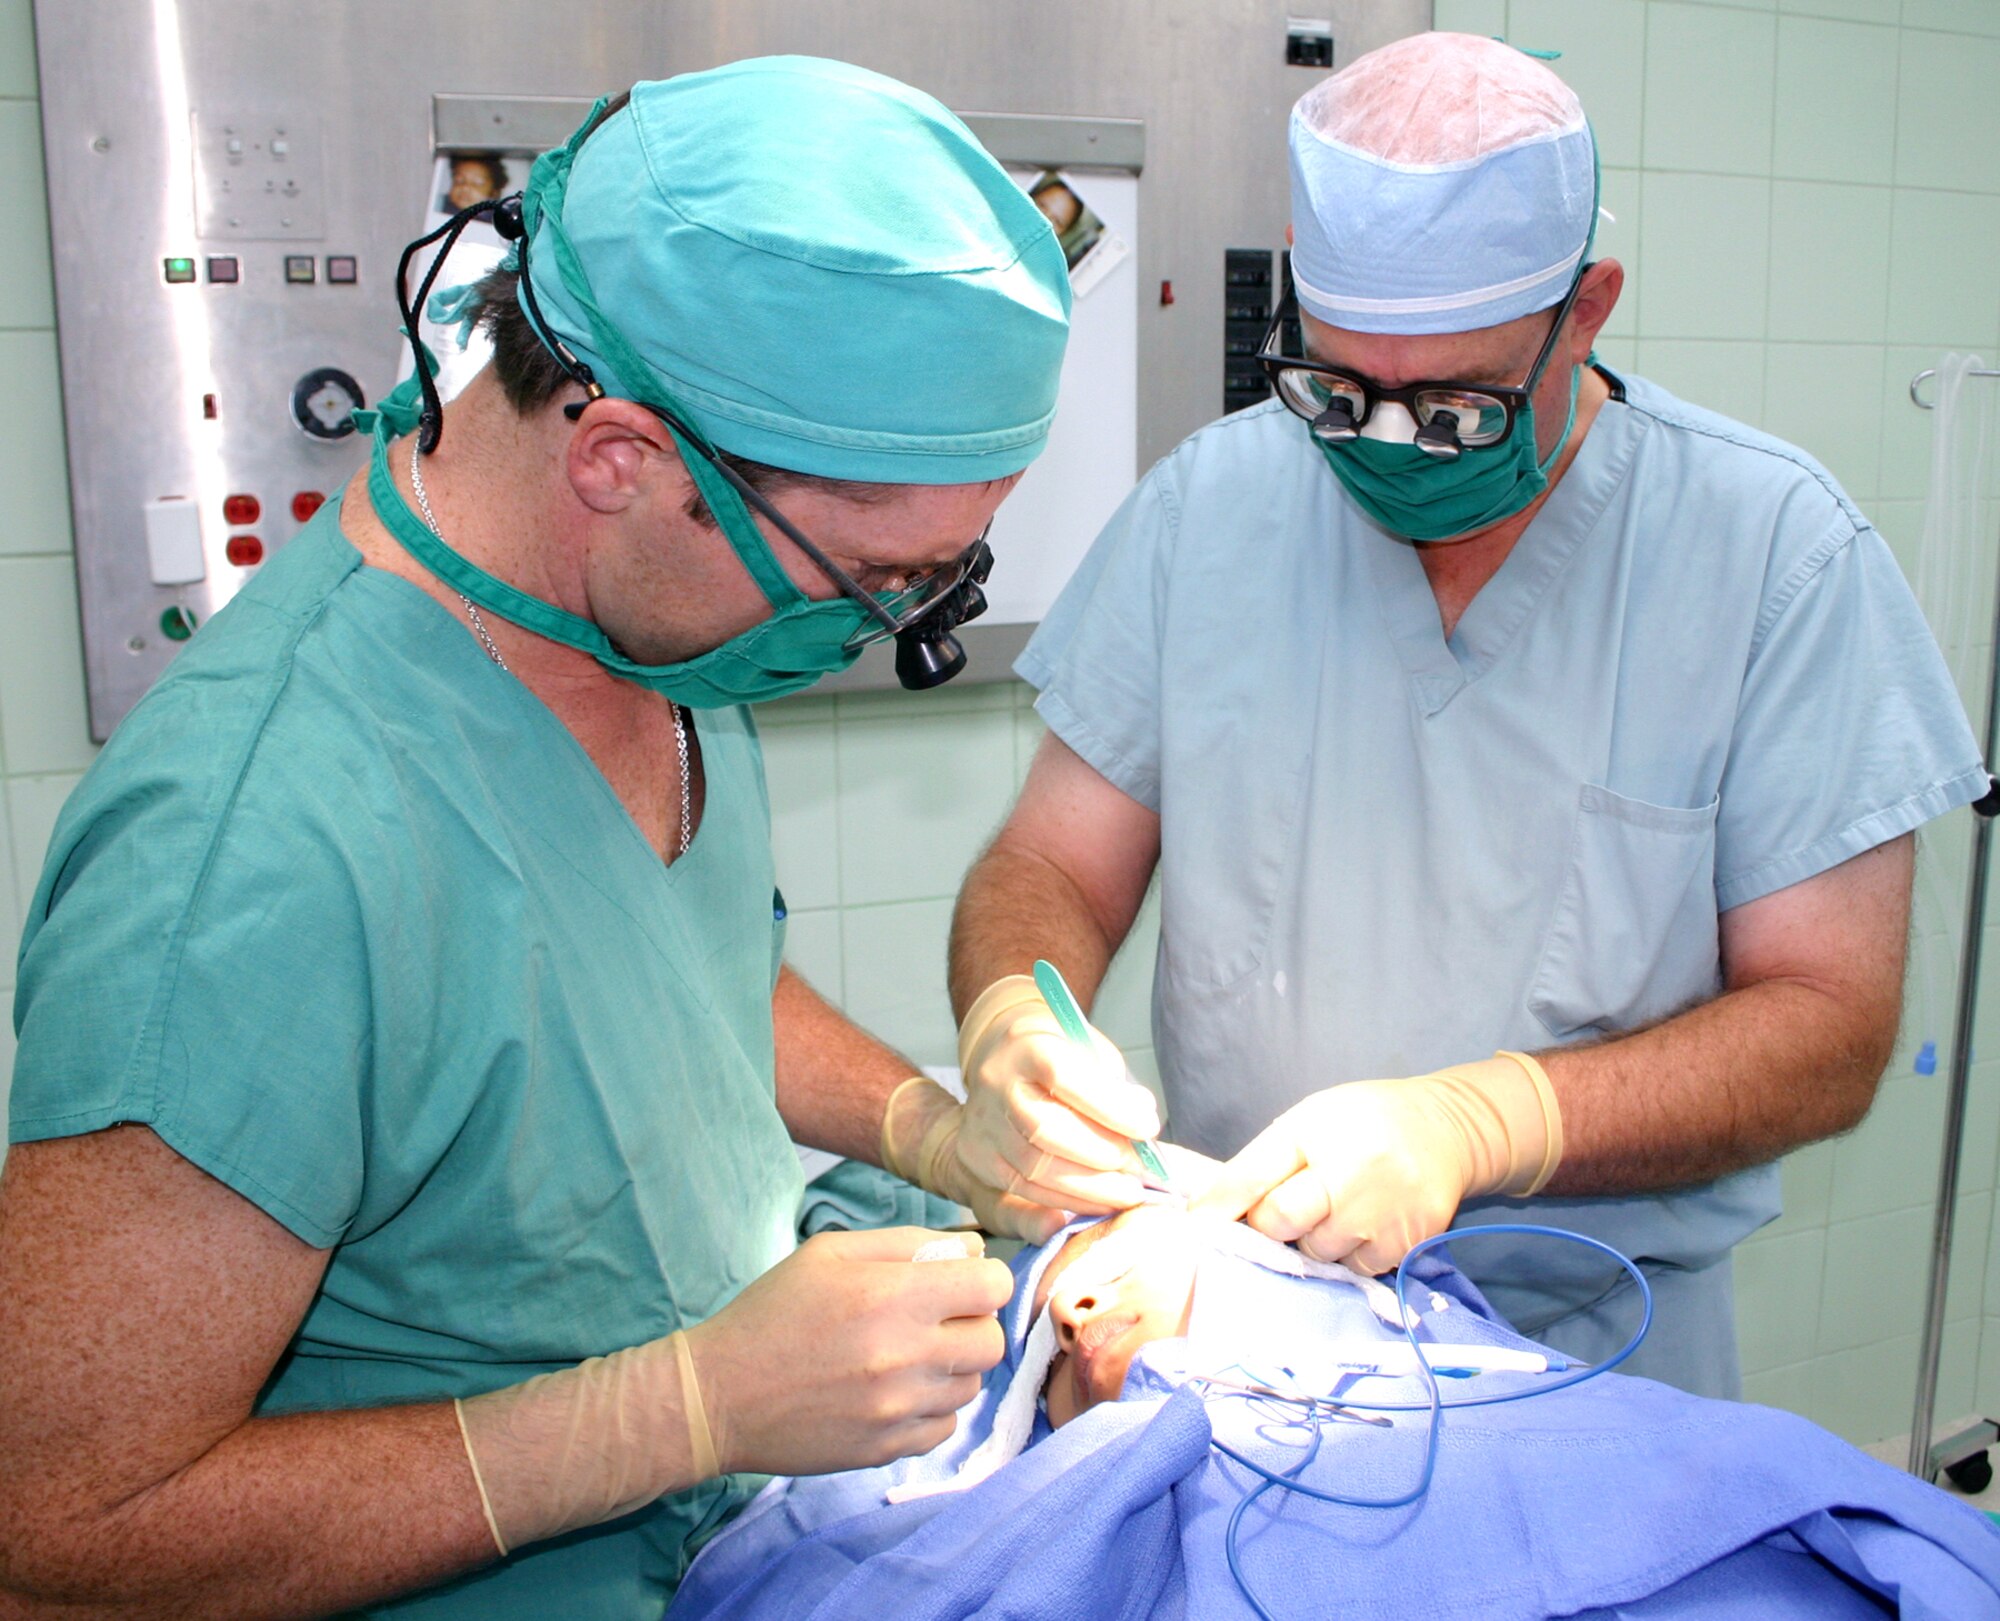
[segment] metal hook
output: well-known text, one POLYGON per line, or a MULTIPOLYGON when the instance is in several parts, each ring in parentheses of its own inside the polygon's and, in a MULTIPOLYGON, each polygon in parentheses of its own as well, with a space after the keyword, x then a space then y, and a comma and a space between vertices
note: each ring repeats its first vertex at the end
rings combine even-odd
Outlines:
MULTIPOLYGON (((1909 393, 1913 404, 1924 410, 1935 410, 1935 402, 1924 399, 1920 392, 1922 384, 1936 376, 1936 368, 1927 368, 1916 374, 1909 383, 1909 393)), ((2000 377, 2000 370, 1973 368, 1964 375, 1980 377, 2000 377)))

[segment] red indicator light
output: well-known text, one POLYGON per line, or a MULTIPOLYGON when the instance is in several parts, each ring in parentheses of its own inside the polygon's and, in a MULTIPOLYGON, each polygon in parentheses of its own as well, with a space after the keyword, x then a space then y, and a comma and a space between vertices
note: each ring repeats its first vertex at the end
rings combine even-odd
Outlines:
POLYGON ((257 522, 261 514, 261 503, 256 496, 249 494, 231 494, 224 499, 223 511, 226 522, 234 526, 248 525, 257 522))
POLYGON ((291 502, 291 511, 295 520, 301 523, 309 521, 325 502, 325 496, 319 491, 301 491, 294 495, 291 502))
POLYGON ((202 415, 204 420, 212 421, 218 419, 218 408, 216 395, 212 393, 205 393, 202 397, 202 415))
POLYGON ((226 557, 231 564, 241 567, 249 567, 260 563, 264 557, 264 546, 260 539, 254 535, 240 534, 231 536, 226 545, 226 557))

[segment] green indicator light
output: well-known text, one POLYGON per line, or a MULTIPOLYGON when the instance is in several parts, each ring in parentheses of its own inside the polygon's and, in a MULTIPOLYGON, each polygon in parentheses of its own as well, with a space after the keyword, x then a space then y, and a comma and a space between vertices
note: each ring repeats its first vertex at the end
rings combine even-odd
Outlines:
POLYGON ((162 632, 169 640, 177 642, 187 641, 196 628, 193 614, 177 605, 168 608, 161 614, 160 625, 162 632))
POLYGON ((196 278, 196 269, 195 260, 190 257, 169 257, 164 260, 164 275, 166 282, 173 284, 194 282, 196 278))

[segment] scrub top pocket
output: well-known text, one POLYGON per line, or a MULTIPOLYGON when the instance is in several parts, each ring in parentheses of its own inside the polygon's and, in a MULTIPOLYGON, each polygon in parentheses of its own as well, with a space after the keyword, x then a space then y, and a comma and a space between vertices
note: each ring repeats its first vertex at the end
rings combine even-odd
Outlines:
POLYGON ((1699 808, 1661 807, 1587 784, 1581 790, 1569 861, 1527 999, 1529 1010, 1554 1039, 1565 1041, 1631 1029, 1713 994, 1719 985, 1719 944, 1714 886, 1715 832, 1719 798, 1699 808))

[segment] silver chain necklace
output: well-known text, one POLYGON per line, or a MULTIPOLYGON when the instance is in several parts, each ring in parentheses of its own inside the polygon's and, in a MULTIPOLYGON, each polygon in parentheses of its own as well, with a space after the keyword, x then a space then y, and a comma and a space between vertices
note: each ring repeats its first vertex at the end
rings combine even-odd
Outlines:
MULTIPOLYGON (((679 776, 679 840, 675 858, 686 854, 692 838, 692 808, 690 750, 681 705, 668 701, 674 727, 679 776)), ((444 538, 429 503, 421 472, 419 451, 413 437, 410 467, 412 487, 423 521, 441 543, 444 538)), ((476 605, 461 591, 459 598, 467 612, 471 626, 492 661, 504 672, 512 673, 476 605)))

